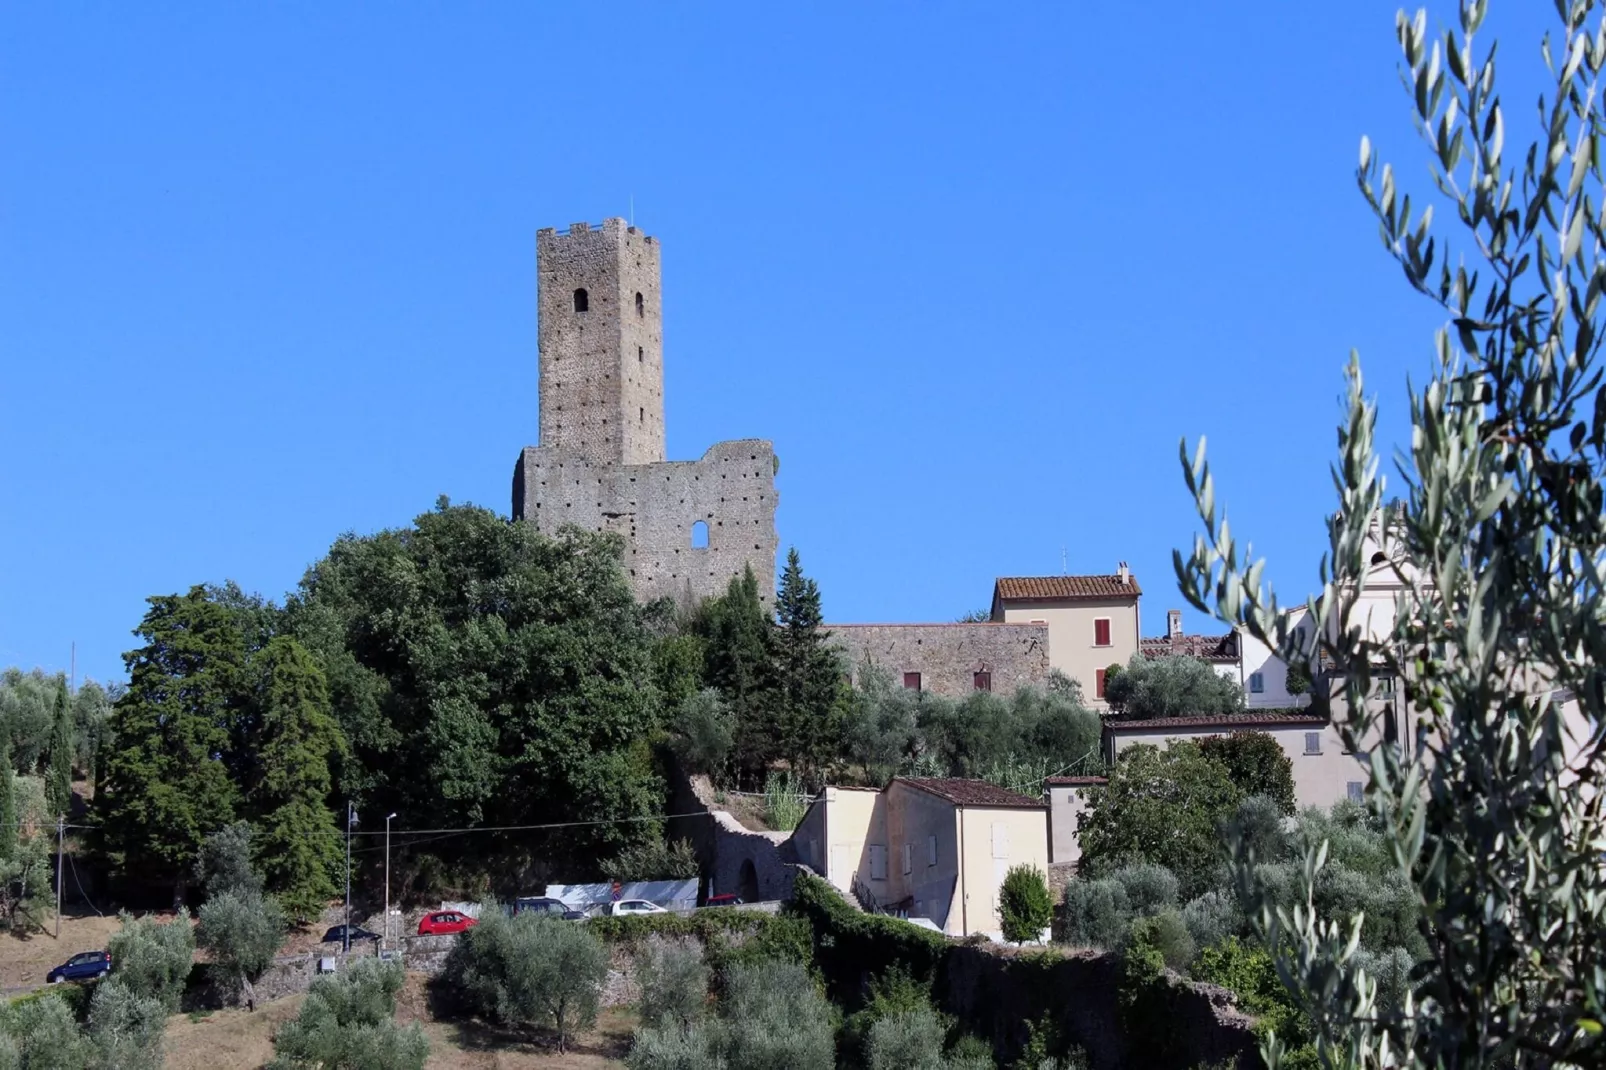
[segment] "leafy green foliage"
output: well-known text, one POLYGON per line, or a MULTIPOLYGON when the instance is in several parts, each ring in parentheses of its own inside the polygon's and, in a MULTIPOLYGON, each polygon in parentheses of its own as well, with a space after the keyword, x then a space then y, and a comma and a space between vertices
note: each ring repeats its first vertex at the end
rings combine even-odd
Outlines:
POLYGON ((1254 1018, 1257 1037, 1273 1033, 1290 1048, 1302 1046, 1310 1042, 1310 1022, 1279 977, 1272 957, 1264 949, 1231 937, 1202 951, 1193 972, 1196 979, 1222 986, 1235 994, 1239 1008, 1254 1018))
POLYGON ((249 822, 239 821, 222 827, 207 837, 200 848, 195 867, 195 875, 209 899, 229 894, 244 896, 260 896, 263 889, 262 881, 252 864, 252 828, 249 822))
POLYGON ((1132 946, 1149 947, 1159 951, 1166 966, 1179 972, 1186 969, 1197 953, 1195 944, 1180 914, 1171 906, 1154 914, 1135 918, 1131 924, 1129 941, 1132 946))
POLYGON ((725 976, 721 1010, 727 1039, 725 1057, 729 1070, 832 1070, 835 1065, 835 1018, 833 1010, 802 965, 772 960, 733 966, 725 976))
POLYGON ((635 916, 603 916, 586 920, 583 925, 601 940, 610 943, 638 946, 653 935, 665 937, 695 937, 708 945, 733 937, 744 940, 753 937, 763 938, 768 930, 777 926, 789 927, 794 919, 783 915, 774 915, 752 911, 728 909, 712 909, 685 915, 672 913, 635 916))
POLYGON ((134 918, 125 912, 121 915, 122 929, 109 940, 108 950, 112 959, 112 979, 138 997, 156 999, 171 1013, 177 1010, 193 963, 195 939, 188 915, 182 911, 168 923, 159 923, 151 918, 134 918))
POLYGON ((213 973, 221 979, 223 991, 242 990, 247 1004, 254 1011, 255 1001, 253 982, 271 963, 283 941, 285 922, 281 910, 273 900, 265 900, 258 894, 229 891, 212 897, 200 908, 196 936, 197 944, 211 953, 213 973))
POLYGON ((1217 826, 1235 810, 1241 795, 1220 764, 1205 757, 1198 747, 1183 740, 1162 750, 1142 743, 1123 749, 1106 785, 1090 790, 1088 808, 1081 816, 1078 827, 1085 869, 1092 875, 1098 876, 1133 860, 1161 864, 1177 876, 1182 894, 1190 898, 1211 886, 1222 855, 1217 826))
POLYGON ((1147 862, 1135 862, 1117 868, 1110 873, 1110 878, 1123 888, 1126 902, 1135 916, 1149 916, 1176 905, 1178 895, 1179 883, 1175 875, 1163 866, 1147 862))
POLYGON ((639 1010, 643 1022, 649 1026, 674 1025, 687 1028, 701 1020, 706 1014, 710 974, 700 944, 688 939, 670 939, 655 936, 648 939, 636 955, 636 977, 641 990, 639 1010))
POLYGON ((677 735, 675 749, 687 772, 708 774, 717 781, 722 778, 731 754, 735 737, 735 718, 720 692, 714 688, 704 688, 691 694, 677 706, 675 725, 677 735))
POLYGON ((771 772, 766 778, 764 786, 764 821, 770 828, 779 831, 789 831, 795 829, 808 809, 808 796, 803 792, 801 783, 789 773, 771 772))
POLYGON ((181 890, 206 835, 232 820, 239 795, 230 767, 247 692, 244 680, 247 651, 244 636, 227 608, 213 600, 202 586, 183 594, 149 598, 150 609, 136 631, 146 644, 123 657, 132 680, 115 708, 110 727, 115 742, 105 759, 101 791, 96 798, 102 846, 123 872, 172 881, 181 890))
POLYGON ((842 1001, 854 1000, 869 979, 897 966, 916 982, 929 984, 949 944, 942 935, 895 918, 862 913, 850 907, 832 885, 818 878, 800 874, 794 882, 794 896, 788 909, 807 919, 814 933, 815 962, 835 996, 842 1001))
MULTIPOLYGON (((365 798, 373 812, 396 811, 403 826, 524 825, 566 821, 591 822, 542 838, 541 855, 552 864, 587 865, 639 840, 660 836, 655 822, 633 820, 662 811, 664 787, 653 768, 649 742, 662 722, 653 678, 652 641, 620 567, 618 536, 566 529, 554 539, 486 510, 443 503, 404 529, 341 538, 307 574, 284 612, 289 633, 311 652, 322 669, 351 756, 341 763, 338 789, 365 798)), ((504 839, 488 834, 433 846, 446 857, 471 852, 481 866, 504 839)))
POLYGON ((1246 920, 1238 903, 1232 894, 1212 889, 1185 904, 1180 912, 1182 920, 1197 947, 1204 948, 1217 944, 1245 930, 1246 920))
POLYGON ((336 891, 334 874, 341 859, 341 841, 334 814, 327 802, 332 787, 331 764, 343 761, 347 750, 344 735, 332 714, 323 675, 306 649, 293 639, 281 636, 269 641, 259 660, 264 687, 259 744, 261 773, 248 801, 262 829, 257 841, 265 882, 283 908, 299 923, 315 919, 336 891))
POLYGON ((668 1023, 656 1026, 646 1026, 637 1030, 626 1063, 629 1070, 726 1070, 726 1064, 720 1050, 724 1037, 719 1023, 703 1023, 692 1025, 668 1023))
POLYGON ((944 1064, 943 1050, 947 1025, 930 1005, 885 1015, 877 1019, 869 1029, 865 1045, 867 1070, 941 1070, 944 1064))
POLYGON ((298 1016, 280 1028, 274 1035, 275 1058, 268 1070, 422 1070, 428 1054, 428 1043, 417 1022, 403 1030, 394 1020, 396 995, 405 983, 401 965, 367 958, 354 961, 343 973, 316 978, 298 1016))
POLYGON ((444 973, 444 983, 462 996, 475 1012, 507 1025, 526 1028, 541 1026, 552 1030, 562 1051, 573 1031, 589 1027, 596 1019, 601 987, 608 969, 608 953, 599 938, 585 927, 530 911, 510 918, 493 911, 482 918, 479 925, 463 933, 450 951, 444 973))
POLYGON ((66 1002, 56 992, 47 990, 33 996, 19 999, 0 1009, 0 1034, 10 1043, 0 1047, 0 1060, 13 1056, 11 1065, 21 1070, 84 1070, 93 1056, 93 1050, 66 1002))
POLYGON ((704 682, 721 693, 734 718, 734 758, 740 780, 754 784, 780 752, 779 734, 773 719, 773 674, 771 664, 774 625, 762 607, 757 580, 749 568, 740 579, 732 579, 725 596, 705 600, 696 610, 688 625, 690 632, 701 640, 705 653, 704 682))
POLYGON ((1017 943, 1040 939, 1042 932, 1049 927, 1052 920, 1052 902, 1043 872, 1033 865, 1023 864, 1012 867, 1006 874, 999 891, 999 910, 1002 933, 1005 939, 1017 943))
POLYGON ((894 686, 889 674, 875 664, 867 662, 858 667, 858 683, 847 703, 843 726, 845 758, 863 768, 870 782, 880 784, 899 772, 908 768, 922 748, 919 721, 921 707, 927 697, 911 689, 894 686))
POLYGON ((698 876, 699 868, 694 849, 689 841, 683 839, 672 842, 657 840, 632 845, 602 863, 603 874, 611 880, 623 882, 661 880, 688 879, 698 876))
POLYGON ((1119 673, 1107 674, 1105 699, 1125 719, 1142 720, 1161 718, 1222 715, 1240 712, 1244 707, 1244 696, 1239 685, 1217 673, 1211 665, 1201 659, 1179 655, 1150 658, 1137 653, 1119 673))
POLYGON ((105 1070, 158 1070, 163 1064, 163 1041, 168 1015, 167 1008, 160 999, 138 995, 119 980, 108 980, 96 986, 88 1012, 87 1032, 95 1054, 94 1065, 105 1070))
MULTIPOLYGON (((1606 616, 1600 609, 1606 429, 1600 303, 1606 270, 1606 225, 1601 218, 1600 81, 1606 66, 1601 5, 1585 1, 1554 4, 1557 23, 1543 38, 1535 142, 1509 147, 1494 44, 1480 37, 1489 4, 1462 0, 1458 18, 1397 17, 1405 83, 1437 196, 1415 205, 1364 138, 1356 177, 1385 245, 1413 289, 1439 305, 1445 319, 1430 372, 1409 389, 1409 451, 1398 459, 1406 496, 1388 504, 1375 444, 1376 409, 1352 357, 1320 597, 1306 602, 1311 629, 1295 630, 1262 581, 1264 562, 1241 559, 1202 449, 1182 462, 1204 531, 1176 570, 1189 602, 1247 630, 1291 662, 1310 662, 1320 638, 1339 730, 1348 746, 1369 755, 1368 803, 1383 823, 1390 861, 1420 928, 1432 932, 1412 1008, 1384 1012, 1344 922, 1308 905, 1323 883, 1327 860, 1318 843, 1295 865, 1292 895, 1262 883, 1262 867, 1235 847, 1235 867, 1256 930, 1294 987, 1317 995, 1312 1011, 1321 1061, 1332 1067, 1606 1065, 1606 973, 1597 968, 1606 920, 1606 873, 1598 857, 1606 826, 1595 785, 1605 749, 1606 700, 1598 675, 1606 657, 1606 616), (1371 615, 1363 584, 1379 574, 1404 588, 1395 613, 1371 615), (1368 702, 1374 681, 1384 674, 1405 684, 1399 702, 1368 702), (1465 230, 1456 244, 1431 229, 1434 207, 1465 230)), ((1269 1044, 1262 1051, 1275 1068, 1282 1054, 1269 1044)))
POLYGON ((1089 947, 1109 950, 1118 948, 1124 940, 1132 915, 1124 887, 1119 881, 1104 879, 1070 881, 1065 888, 1059 940, 1076 947, 1089 947))
POLYGON ((1263 796, 1272 800, 1283 814, 1292 815, 1296 807, 1291 759, 1274 737, 1264 732, 1247 731, 1198 739, 1197 744, 1206 757, 1218 762, 1225 768, 1228 777, 1244 796, 1263 796))

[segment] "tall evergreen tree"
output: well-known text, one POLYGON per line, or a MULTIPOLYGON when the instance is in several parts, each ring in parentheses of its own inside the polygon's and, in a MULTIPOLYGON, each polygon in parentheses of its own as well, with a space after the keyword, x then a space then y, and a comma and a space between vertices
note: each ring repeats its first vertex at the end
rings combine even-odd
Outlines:
POLYGON ((173 881, 177 898, 182 896, 201 843, 208 834, 232 820, 238 796, 226 762, 233 722, 253 700, 245 678, 245 642, 228 609, 212 601, 203 587, 194 587, 186 594, 149 598, 150 608, 136 632, 146 644, 124 656, 131 684, 116 704, 111 722, 112 745, 105 759, 102 789, 96 798, 103 848, 126 874, 173 881))
POLYGON ((341 856, 340 838, 328 799, 331 789, 330 757, 345 753, 345 739, 330 710, 325 679, 309 653, 294 639, 279 636, 269 643, 261 658, 265 693, 261 717, 261 778, 248 802, 259 824, 257 853, 269 889, 297 922, 313 918, 335 892, 333 874, 341 856))
POLYGON ((55 815, 68 813, 71 797, 71 773, 75 755, 73 718, 66 679, 58 677, 54 708, 54 725, 49 746, 46 779, 46 796, 49 813, 55 815))
POLYGON ((777 622, 773 643, 774 709, 779 748, 797 772, 807 780, 835 750, 840 739, 843 704, 843 672, 838 653, 828 644, 830 633, 823 628, 820 593, 816 581, 803 575, 797 550, 791 548, 777 594, 776 610, 777 622))
POLYGON ((771 662, 774 624, 762 608, 757 580, 749 567, 740 579, 732 579, 725 596, 703 602, 692 622, 692 630, 704 640, 706 684, 720 690, 735 717, 736 762, 741 777, 749 781, 762 781, 762 771, 780 752, 771 698, 774 681, 771 662))
POLYGON ((0 746, 0 863, 9 860, 15 856, 20 835, 19 828, 19 812, 16 801, 15 782, 9 746, 0 746))

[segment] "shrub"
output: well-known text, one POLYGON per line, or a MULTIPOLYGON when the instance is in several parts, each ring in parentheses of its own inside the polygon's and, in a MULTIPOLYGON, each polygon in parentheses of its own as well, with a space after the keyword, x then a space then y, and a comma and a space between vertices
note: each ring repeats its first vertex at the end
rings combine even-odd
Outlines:
POLYGON ((867 1057, 869 1033, 881 1019, 932 1009, 931 985, 916 980, 900 965, 894 965, 870 982, 868 996, 863 1007, 850 1016, 843 1026, 843 1046, 846 1054, 863 1062, 867 1057))
POLYGON ((298 1016, 280 1028, 273 1038, 276 1057, 267 1070, 422 1070, 428 1054, 428 1044, 417 1022, 403 1030, 394 1020, 395 996, 404 984, 404 974, 400 965, 369 958, 356 961, 344 973, 316 978, 298 1016))
POLYGON ((1255 1018, 1255 1034, 1262 1037, 1272 1030, 1290 1048, 1300 1047, 1311 1039, 1311 1025, 1279 977, 1271 956, 1261 947, 1230 937, 1217 945, 1205 948, 1200 954, 1193 972, 1196 979, 1219 985, 1235 994, 1239 1008, 1255 1018))
POLYGON ((1139 916, 1148 916, 1177 905, 1178 881, 1176 876, 1164 866, 1152 863, 1134 863, 1119 868, 1110 873, 1110 879, 1121 885, 1132 913, 1139 916))
POLYGON ((222 990, 231 994, 242 991, 248 1008, 255 1011, 253 982, 269 966, 282 942, 285 926, 283 913, 276 902, 264 899, 258 891, 229 891, 214 895, 201 907, 195 935, 198 944, 209 951, 213 960, 211 968, 222 990))
POLYGON ((708 943, 724 935, 760 934, 775 923, 788 920, 785 916, 735 909, 702 910, 690 915, 672 914, 605 916, 589 919, 582 924, 586 929, 605 942, 635 946, 654 935, 666 937, 696 937, 708 943))
POLYGON ((544 1026, 555 1031, 560 1051, 564 1051, 572 1029, 589 1027, 595 1020, 602 985, 608 969, 608 955, 601 941, 588 929, 550 916, 526 913, 510 918, 498 912, 489 912, 475 928, 464 931, 449 953, 443 979, 478 1013, 508 1025, 524 1027, 544 1026))
POLYGON ((603 872, 611 880, 619 882, 688 879, 698 876, 700 869, 691 843, 684 839, 672 842, 655 839, 628 847, 602 863, 603 872))
POLYGON ((108 949, 112 959, 112 977, 124 984, 134 995, 159 999, 169 1013, 176 1012, 193 964, 195 941, 187 913, 181 910, 177 917, 163 925, 150 918, 135 919, 125 912, 121 915, 122 929, 109 940, 108 949))
POLYGON ((943 1047, 946 1030, 945 1024, 933 1009, 927 1006, 880 1017, 869 1029, 865 1044, 865 1064, 868 1070, 940 1070, 943 1064, 943 1047))
POLYGON ((949 1052, 943 1070, 995 1070, 995 1066, 991 1046, 974 1035, 966 1034, 959 1038, 949 1052))
POLYGON ((1156 914, 1135 919, 1131 924, 1129 942, 1133 946, 1153 948, 1158 951, 1167 967, 1180 971, 1186 969, 1196 955, 1196 946, 1180 914, 1173 908, 1167 908, 1156 914))
POLYGON ((655 936, 648 939, 636 959, 636 971, 641 990, 640 1011, 642 1021, 649 1026, 667 1025, 688 1027, 696 1023, 704 1014, 708 994, 709 972, 703 958, 702 948, 693 940, 685 938, 673 939, 655 936))
POLYGON ((1124 886, 1113 879, 1087 881, 1073 881, 1065 887, 1060 939, 1071 945, 1109 949, 1120 947, 1132 915, 1124 886))
POLYGON ((1182 908, 1181 917, 1197 948, 1207 948, 1235 935, 1243 928, 1245 920, 1235 899, 1231 895, 1212 890, 1192 900, 1182 908))
POLYGON ((797 964, 771 961, 750 965, 735 965, 726 977, 722 1011, 727 1035, 726 1059, 729 1070, 832 1070, 835 1064, 835 1023, 832 1009, 803 968, 797 964))
POLYGON ((221 828, 207 837, 201 845, 195 864, 195 876, 203 886, 209 899, 229 893, 261 896, 263 889, 262 881, 251 865, 252 825, 246 821, 238 821, 221 828))
POLYGON ((1028 864, 1014 866, 1007 872, 999 893, 999 912, 1004 939, 1018 943, 1028 940, 1040 940, 1042 932, 1052 922, 1052 902, 1042 870, 1028 864))
POLYGON ((119 980, 109 980, 97 986, 91 1000, 88 1018, 88 1034, 95 1051, 97 1065, 111 1070, 157 1070, 163 1065, 163 1040, 167 1017, 166 1008, 159 999, 137 995, 119 980))
POLYGON ((37 996, 18 999, 0 1011, 0 1030, 13 1044, 16 1060, 10 1065, 33 1070, 83 1070, 91 1058, 91 1043, 83 1036, 68 1004, 54 992, 46 991, 37 996))
POLYGON ((688 771, 719 776, 725 769, 734 743, 735 717, 718 689, 706 688, 687 697, 676 711, 675 727, 679 734, 675 749, 688 771))
POLYGON ((1283 828, 1284 812, 1277 802, 1263 795, 1251 795, 1241 801, 1226 826, 1228 832, 1254 851, 1257 862, 1268 863, 1282 859, 1288 852, 1288 837, 1283 828))
POLYGON ((856 999, 867 977, 882 974, 895 965, 903 968, 914 981, 929 983, 949 945, 942 935, 895 918, 862 913, 849 906, 835 888, 818 877, 800 875, 795 879, 793 900, 787 908, 807 919, 813 930, 816 965, 841 1002, 856 999))
POLYGON ((626 1064, 629 1070, 725 1070, 726 1064, 720 1050, 720 1030, 717 1023, 703 1023, 688 1025, 668 1022, 658 1026, 647 1026, 637 1031, 626 1064))
POLYGON ((771 772, 766 779, 764 790, 764 821, 770 828, 779 831, 792 831, 799 823, 808 809, 808 800, 802 789, 802 785, 788 773, 771 772))
POLYGON ((722 972, 736 963, 749 964, 765 960, 776 960, 793 962, 811 969, 814 961, 812 931, 806 919, 794 916, 774 915, 767 916, 767 922, 738 943, 722 931, 716 931, 708 944, 711 965, 722 972))

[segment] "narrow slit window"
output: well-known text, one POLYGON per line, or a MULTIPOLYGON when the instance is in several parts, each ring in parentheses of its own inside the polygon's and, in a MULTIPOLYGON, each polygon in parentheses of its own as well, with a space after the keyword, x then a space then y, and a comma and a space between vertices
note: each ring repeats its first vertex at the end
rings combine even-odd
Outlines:
POLYGON ((635 306, 638 317, 644 317, 644 298, 642 293, 638 291, 635 295, 635 306))
POLYGON ((578 288, 573 291, 573 307, 575 312, 580 313, 587 312, 589 308, 589 299, 587 290, 584 288, 578 288))

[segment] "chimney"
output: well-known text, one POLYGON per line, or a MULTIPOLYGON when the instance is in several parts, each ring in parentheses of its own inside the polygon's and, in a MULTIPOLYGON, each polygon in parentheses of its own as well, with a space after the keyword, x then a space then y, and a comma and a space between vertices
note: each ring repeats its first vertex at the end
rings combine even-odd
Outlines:
POLYGON ((1130 580, 1130 574, 1128 564, 1124 561, 1118 562, 1118 582, 1124 586, 1129 584, 1130 580))
POLYGON ((1182 611, 1178 609, 1168 610, 1168 629, 1167 634, 1168 638, 1176 638, 1182 634, 1182 611))

